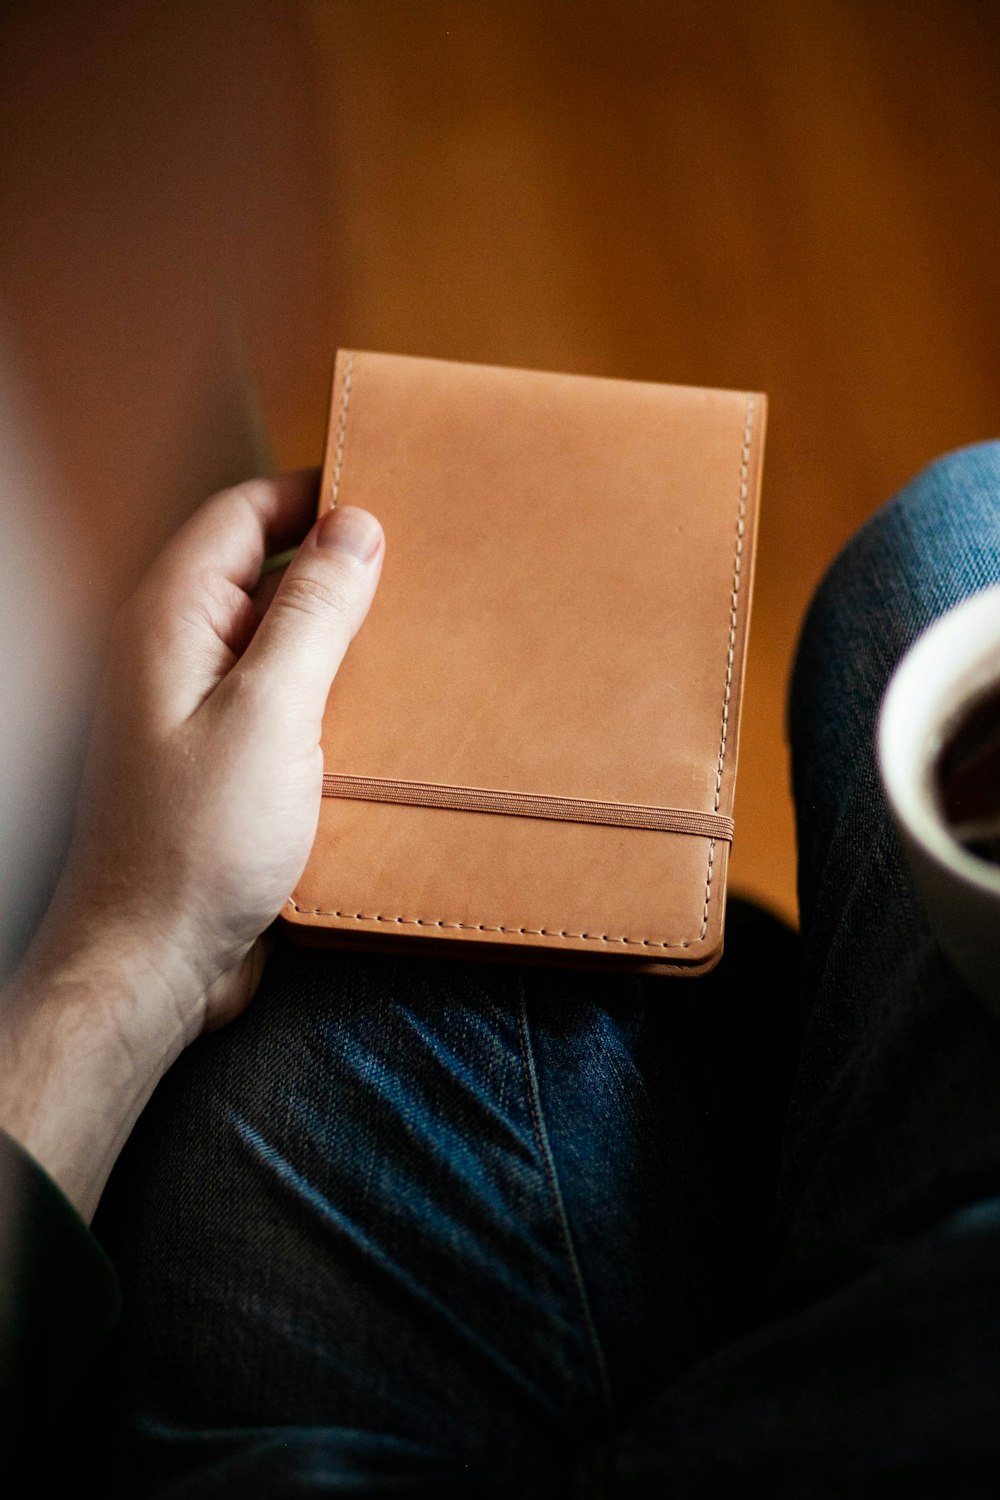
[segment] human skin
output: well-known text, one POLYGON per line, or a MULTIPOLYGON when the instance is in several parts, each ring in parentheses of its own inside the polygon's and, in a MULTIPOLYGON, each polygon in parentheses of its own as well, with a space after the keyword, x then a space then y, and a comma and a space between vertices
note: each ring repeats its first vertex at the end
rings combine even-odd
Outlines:
POLYGON ((119 1151, 159 1079, 188 1043, 240 1014, 255 993, 267 957, 269 928, 304 868, 317 827, 322 787, 321 722, 331 682, 375 595, 384 552, 382 528, 369 512, 343 505, 312 527, 318 476, 310 471, 246 483, 212 497, 174 536, 116 617, 94 719, 71 847, 51 904, 20 967, 0 1000, 0 1126, 23 1144, 89 1221, 119 1151), (306 535, 269 603, 260 582, 263 559, 306 535))

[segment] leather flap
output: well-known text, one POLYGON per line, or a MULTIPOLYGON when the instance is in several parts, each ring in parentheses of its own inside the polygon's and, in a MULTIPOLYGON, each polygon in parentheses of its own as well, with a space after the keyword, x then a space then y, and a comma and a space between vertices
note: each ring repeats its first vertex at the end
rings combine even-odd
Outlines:
MULTIPOLYGON (((561 375, 370 353, 338 354, 321 509, 337 502, 365 506, 383 522, 387 548, 378 593, 334 684, 323 728, 325 770, 339 776, 667 809, 731 818, 765 404, 760 395, 561 375)), ((325 796, 314 854, 284 914, 293 923, 358 933, 425 936, 496 950, 497 946, 651 963, 703 964, 720 950, 727 844, 716 836, 551 817, 364 800, 325 796)))

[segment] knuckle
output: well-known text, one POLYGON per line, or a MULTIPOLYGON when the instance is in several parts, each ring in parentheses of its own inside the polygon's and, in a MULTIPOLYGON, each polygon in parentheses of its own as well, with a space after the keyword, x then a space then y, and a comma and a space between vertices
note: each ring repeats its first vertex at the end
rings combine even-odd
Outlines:
POLYGON ((226 490, 221 491, 220 494, 237 503, 244 505, 251 513, 252 519, 257 521, 260 507, 266 498, 270 481, 263 477, 255 476, 240 481, 226 490))
POLYGON ((280 591, 280 600, 284 607, 316 617, 327 617, 333 615, 348 617, 351 611, 351 591, 337 580, 320 578, 307 574, 293 574, 285 578, 280 591))

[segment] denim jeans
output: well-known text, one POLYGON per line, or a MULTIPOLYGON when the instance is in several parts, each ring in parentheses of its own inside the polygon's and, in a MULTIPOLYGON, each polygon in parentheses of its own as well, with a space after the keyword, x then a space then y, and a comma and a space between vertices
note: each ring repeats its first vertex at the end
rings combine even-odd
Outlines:
POLYGON ((873 748, 877 708, 891 668, 922 627, 964 595, 1000 579, 1000 443, 941 459, 863 528, 832 566, 809 611, 794 670, 789 713, 800 857, 801 943, 765 914, 734 903, 723 964, 705 980, 676 982, 442 960, 277 947, 258 997, 240 1021, 191 1047, 159 1088, 118 1165, 97 1221, 123 1281, 126 1314, 105 1374, 119 1392, 111 1433, 125 1494, 180 1497, 341 1495, 654 1496, 994 1496, 1000 1480, 1000 1029, 966 992, 935 946, 908 880, 876 776, 873 748))

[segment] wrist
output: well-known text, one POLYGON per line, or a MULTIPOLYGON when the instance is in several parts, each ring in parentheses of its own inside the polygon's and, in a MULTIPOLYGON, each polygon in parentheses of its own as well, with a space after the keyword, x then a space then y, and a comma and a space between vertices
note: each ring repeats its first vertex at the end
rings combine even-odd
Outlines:
POLYGON ((114 1161, 154 1088, 190 1037, 173 995, 152 994, 163 983, 133 954, 68 944, 60 953, 34 948, 0 1000, 0 1125, 37 1159, 86 1220, 92 1216, 114 1161))
POLYGON ((118 1037, 132 1054, 152 1063, 159 1054, 172 1059, 203 1029, 205 1005, 204 983, 186 955, 194 948, 161 926, 143 920, 140 915, 91 903, 82 905, 57 890, 16 977, 14 986, 26 1008, 42 1005, 68 1027, 74 1014, 80 1013, 109 1048, 118 1037))

